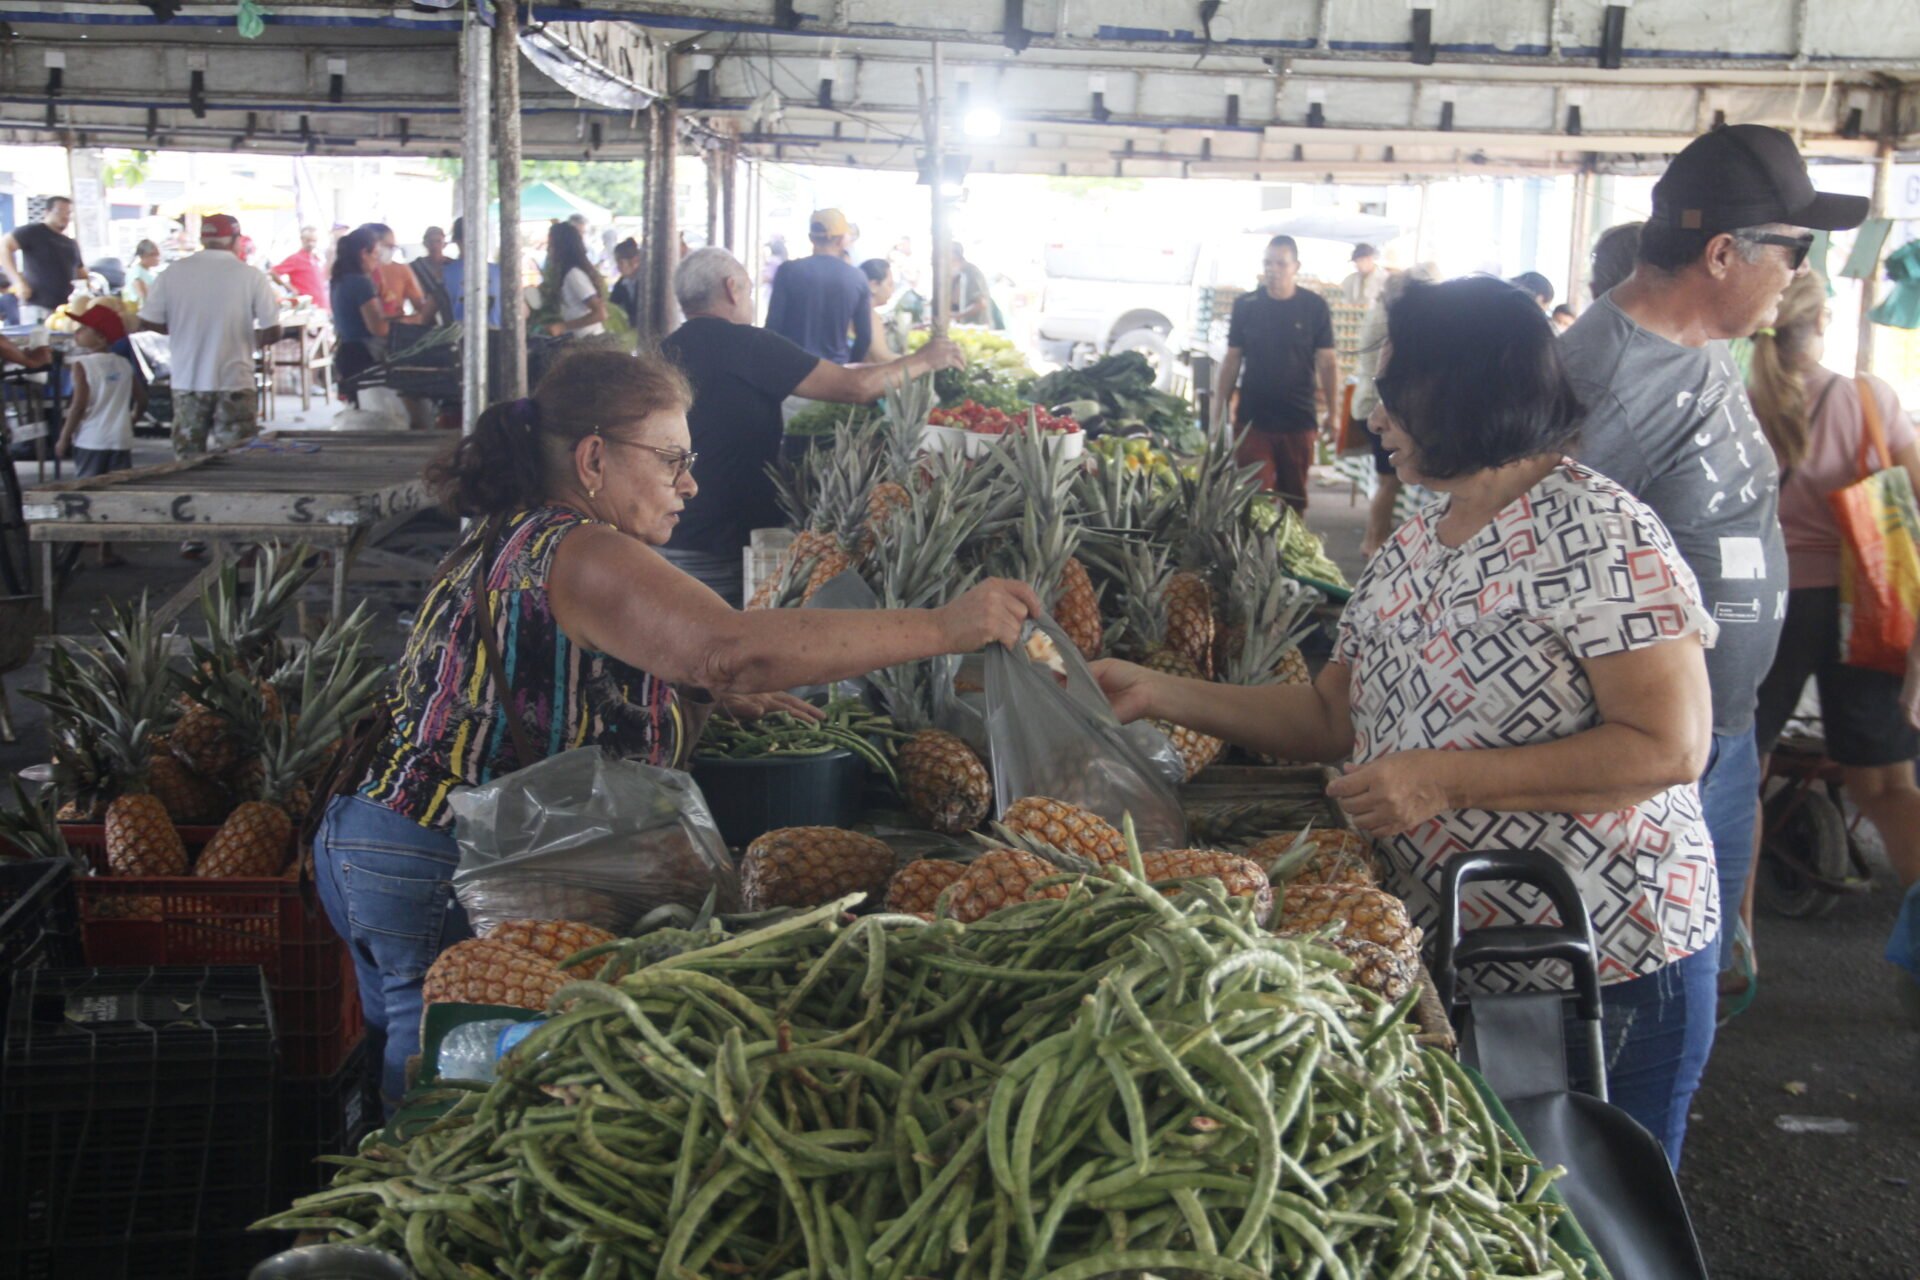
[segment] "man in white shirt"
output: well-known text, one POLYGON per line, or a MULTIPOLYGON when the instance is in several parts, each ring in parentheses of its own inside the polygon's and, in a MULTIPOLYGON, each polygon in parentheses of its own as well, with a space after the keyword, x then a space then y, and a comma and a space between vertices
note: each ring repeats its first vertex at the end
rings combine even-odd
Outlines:
POLYGON ((1355 270, 1341 283, 1342 294, 1347 302, 1367 310, 1377 302, 1388 278, 1388 273, 1379 269, 1377 250, 1371 244, 1361 243, 1355 246, 1351 258, 1355 270))
POLYGON ((239 444, 259 433, 254 375, 256 350, 280 339, 279 302, 267 274, 242 262, 233 251, 241 230, 236 218, 213 213, 200 221, 201 252, 179 260, 154 281, 138 317, 142 328, 168 335, 173 411, 172 443, 176 457, 183 458, 239 444))

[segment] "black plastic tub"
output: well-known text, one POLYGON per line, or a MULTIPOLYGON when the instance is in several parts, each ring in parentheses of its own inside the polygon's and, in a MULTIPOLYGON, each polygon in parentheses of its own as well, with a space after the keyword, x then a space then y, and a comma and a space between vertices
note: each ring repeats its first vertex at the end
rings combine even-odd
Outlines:
POLYGON ((706 799, 722 835, 729 845, 739 850, 767 831, 794 826, 852 826, 862 810, 862 795, 868 767, 863 758, 851 751, 839 750, 820 755, 746 760, 695 759, 691 773, 706 799))

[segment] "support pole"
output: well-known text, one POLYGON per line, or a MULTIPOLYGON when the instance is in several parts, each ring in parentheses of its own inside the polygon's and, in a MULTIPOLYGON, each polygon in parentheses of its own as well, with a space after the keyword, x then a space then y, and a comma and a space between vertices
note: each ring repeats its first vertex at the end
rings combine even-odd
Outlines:
POLYGON ((736 250, 737 238, 736 195, 737 175, 739 164, 737 142, 730 138, 723 152, 721 176, 722 206, 722 245, 731 252, 736 250))
MULTIPOLYGON (((475 255, 475 262, 486 263, 489 241, 487 213, 491 50, 488 31, 469 14, 461 37, 463 143, 461 177, 461 203, 466 215, 466 241, 462 253, 475 255)), ((463 281, 464 313, 467 318, 462 337, 462 431, 470 434, 487 402, 488 339, 486 290, 487 271, 468 270, 463 281)))
POLYGON ((702 157, 706 180, 706 195, 707 245, 713 246, 722 244, 721 230, 722 210, 722 174, 727 162, 725 148, 718 147, 705 150, 702 157))
POLYGON ((1590 167, 1590 157, 1584 157, 1581 168, 1574 175, 1568 273, 1565 303, 1578 309, 1577 300, 1585 296, 1589 273, 1588 245, 1591 238, 1591 224, 1593 176, 1590 167))
POLYGON ((764 272, 765 242, 763 232, 764 189, 760 162, 749 158, 748 163, 748 242, 744 261, 750 271, 750 281, 756 317, 761 313, 761 282, 764 272))
POLYGON ((649 151, 646 184, 647 193, 646 228, 647 296, 645 312, 648 329, 644 336, 656 343, 673 329, 672 276, 679 257, 674 210, 674 169, 677 146, 677 110, 671 100, 662 99, 649 108, 649 151))
MULTIPOLYGON (((521 220, 522 153, 517 2, 495 5, 494 55, 497 84, 499 150, 497 186, 500 206, 499 255, 502 294, 500 342, 503 346, 500 395, 511 401, 528 395, 528 350, 525 313, 521 301, 521 263, 523 254, 521 220)), ((480 221, 485 224, 485 204, 483 199, 480 221)), ((484 280, 485 271, 472 274, 484 280)))
POLYGON ((931 336, 937 339, 947 337, 951 308, 951 294, 949 205, 944 191, 945 183, 943 103, 942 93, 943 53, 941 44, 936 40, 932 45, 932 64, 926 128, 928 144, 929 179, 932 196, 932 305, 931 336))
MULTIPOLYGON (((1897 116, 1899 101, 1896 93, 1887 105, 1890 123, 1883 133, 1876 165, 1869 217, 1884 217, 1890 202, 1893 166, 1895 154, 1893 117, 1897 116)), ((1879 283, 1879 270, 1876 262, 1875 268, 1861 283, 1861 298, 1859 316, 1856 361, 1856 375, 1872 373, 1876 328, 1868 316, 1878 303, 1879 283)))

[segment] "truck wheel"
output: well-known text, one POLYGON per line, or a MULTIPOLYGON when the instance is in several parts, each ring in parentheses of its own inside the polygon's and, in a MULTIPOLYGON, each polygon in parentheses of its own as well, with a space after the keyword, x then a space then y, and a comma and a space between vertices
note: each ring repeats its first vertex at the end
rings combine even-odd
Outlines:
POLYGON ((1174 371, 1174 356, 1163 335, 1154 329, 1142 328, 1128 331, 1115 338, 1109 348, 1109 354, 1120 354, 1128 352, 1140 352, 1154 368, 1156 388, 1163 391, 1171 391, 1174 371))

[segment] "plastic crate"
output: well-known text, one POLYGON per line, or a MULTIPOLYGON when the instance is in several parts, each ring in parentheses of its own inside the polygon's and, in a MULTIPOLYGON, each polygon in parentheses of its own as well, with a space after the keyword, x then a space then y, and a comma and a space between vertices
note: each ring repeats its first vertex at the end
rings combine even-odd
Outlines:
MULTIPOLYGON (((65 827, 69 846, 89 859, 98 874, 76 879, 85 962, 92 965, 258 965, 273 996, 285 1076, 291 1078, 325 1077, 337 1071, 363 1032, 364 1020, 350 955, 328 919, 311 882, 296 872, 272 878, 135 877, 106 875, 104 827, 65 827)), ((191 849, 203 829, 185 828, 182 835, 191 849)))
POLYGON ((363 1036, 336 1073, 312 1080, 282 1080, 276 1134, 276 1203, 284 1204, 323 1188, 331 1179, 337 1167, 315 1163, 321 1156, 352 1154, 362 1140, 384 1122, 378 1089, 380 1063, 373 1053, 375 1039, 363 1036))
POLYGON ((236 1275, 245 1271, 240 1253, 273 1241, 242 1237, 247 1226, 270 1210, 277 1066, 271 1001, 257 968, 202 967, 179 969, 39 969, 15 975, 0 1085, 0 1274, 54 1280, 236 1275))
POLYGON ((70 968, 83 964, 79 922, 71 864, 63 861, 0 859, 0 1028, 5 1024, 8 974, 45 967, 70 968))

